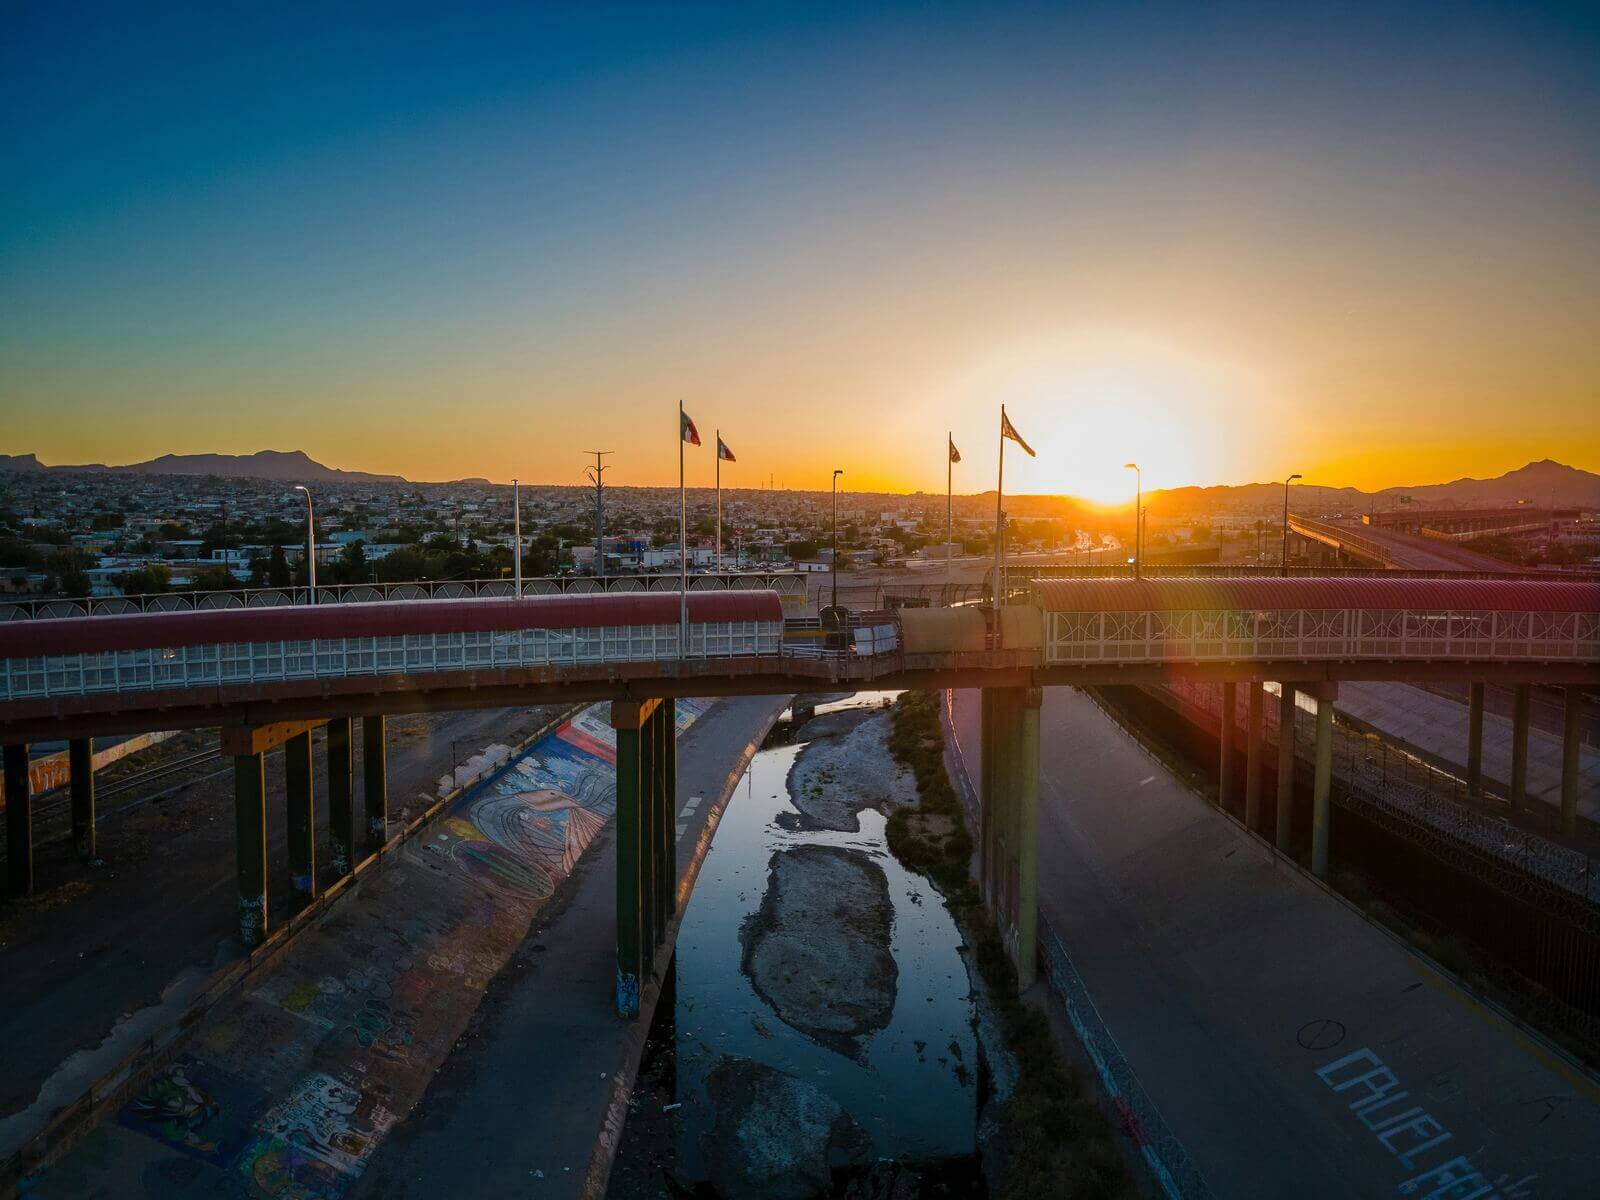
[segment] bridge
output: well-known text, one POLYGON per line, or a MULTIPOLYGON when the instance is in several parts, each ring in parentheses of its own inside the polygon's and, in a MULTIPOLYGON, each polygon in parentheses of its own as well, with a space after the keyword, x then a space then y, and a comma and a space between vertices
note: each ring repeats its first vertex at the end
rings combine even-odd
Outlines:
MULTIPOLYGON (((1263 683, 1279 683, 1279 702, 1292 714, 1297 691, 1318 700, 1312 869, 1327 873, 1332 702, 1340 680, 1463 680, 1474 684, 1469 717, 1481 743, 1483 682, 1567 686, 1567 756, 1560 806, 1569 833, 1576 820, 1579 688, 1600 683, 1600 585, 1580 582, 1388 577, 1057 578, 1037 580, 998 610, 977 606, 856 614, 835 629, 801 638, 778 590, 753 586, 673 592, 643 589, 587 594, 350 597, 345 603, 103 608, 66 615, 38 610, 0 624, 0 738, 4 747, 9 888, 18 895, 32 889, 32 838, 26 743, 50 736, 87 747, 92 736, 157 729, 216 727, 235 766, 239 930, 247 946, 268 933, 264 752, 285 748, 291 877, 307 899, 316 891, 310 730, 326 726, 335 868, 343 876, 382 846, 387 824, 383 718, 396 712, 608 699, 618 738, 618 1010, 630 1015, 668 925, 672 898, 662 881, 675 792, 671 731, 675 698, 864 688, 979 688, 983 689, 982 882, 1025 982, 1033 974, 1039 706, 1042 687, 1196 680, 1220 686, 1229 705, 1240 683, 1252 689, 1245 753, 1257 764, 1263 683), (358 718, 364 742, 361 819, 357 821, 351 747, 358 718)), ((75 829, 94 829, 93 770, 71 777, 75 829)), ((1515 735, 1524 767, 1513 776, 1513 803, 1525 802, 1527 705, 1520 702, 1515 735)), ((1279 840, 1288 841, 1293 761, 1279 776, 1279 840)))
POLYGON ((1291 534, 1323 552, 1323 556, 1337 561, 1397 569, 1504 573, 1512 569, 1503 561, 1456 544, 1455 537, 1432 537, 1407 525, 1386 522, 1364 523, 1357 521, 1331 520, 1290 513, 1289 530, 1291 534))

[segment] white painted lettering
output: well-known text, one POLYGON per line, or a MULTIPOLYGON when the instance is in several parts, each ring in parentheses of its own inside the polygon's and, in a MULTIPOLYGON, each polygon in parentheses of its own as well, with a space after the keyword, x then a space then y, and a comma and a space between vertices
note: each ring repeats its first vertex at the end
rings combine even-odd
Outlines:
POLYGON ((1482 1200, 1495 1195, 1494 1187, 1483 1173, 1475 1169, 1466 1157, 1457 1157, 1429 1171, 1418 1175, 1399 1185, 1399 1194, 1406 1196, 1417 1196, 1419 1200, 1482 1200), (1422 1192, 1429 1185, 1433 1190, 1422 1192))
POLYGON ((1451 1136, 1435 1118, 1425 1113, 1421 1113, 1401 1123, 1392 1124, 1378 1133, 1378 1140, 1391 1152, 1398 1156, 1403 1166, 1410 1170, 1415 1168, 1413 1160, 1424 1150, 1448 1140, 1451 1136))

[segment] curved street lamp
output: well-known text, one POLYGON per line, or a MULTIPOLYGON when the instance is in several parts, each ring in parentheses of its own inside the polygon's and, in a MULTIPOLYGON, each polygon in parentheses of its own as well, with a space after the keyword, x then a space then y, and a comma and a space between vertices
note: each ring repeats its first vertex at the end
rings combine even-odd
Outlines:
POLYGON ((1281 561, 1281 577, 1288 577, 1289 495, 1289 487, 1292 482, 1302 478, 1302 474, 1297 473, 1289 475, 1284 482, 1281 561))
POLYGON ((304 493, 306 501, 307 527, 307 542, 309 573, 309 603, 315 605, 317 596, 316 565, 316 546, 314 528, 313 501, 310 489, 303 485, 295 485, 294 490, 304 493))
POLYGON ((1134 562, 1136 579, 1141 578, 1142 560, 1142 472, 1138 464, 1131 462, 1124 464, 1125 468, 1134 470, 1136 474, 1135 537, 1135 548, 1134 562))

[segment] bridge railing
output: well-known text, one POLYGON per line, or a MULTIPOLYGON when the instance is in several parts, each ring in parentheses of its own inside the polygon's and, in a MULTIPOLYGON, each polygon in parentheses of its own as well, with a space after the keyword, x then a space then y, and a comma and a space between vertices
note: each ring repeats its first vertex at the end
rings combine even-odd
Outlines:
POLYGON ((1600 612, 1441 611, 1354 609, 1287 609, 1279 610, 1046 612, 1044 661, 1051 666, 1093 662, 1192 662, 1254 660, 1450 659, 1470 661, 1533 661, 1600 662, 1600 612))
MULTIPOLYGON (((0 602, 0 621, 159 612, 275 607, 308 604, 312 599, 309 587, 284 588, 241 588, 217 591, 189 591, 79 598, 9 598, 0 602)), ((315 598, 319 605, 421 599, 464 599, 478 597, 509 597, 515 594, 514 580, 492 579, 366 583, 317 587, 315 598)), ((665 574, 606 576, 561 576, 524 578, 522 592, 524 596, 679 590, 682 577, 676 572, 665 574)), ((689 591, 775 590, 788 602, 804 603, 808 576, 799 571, 747 572, 689 575, 689 591)))

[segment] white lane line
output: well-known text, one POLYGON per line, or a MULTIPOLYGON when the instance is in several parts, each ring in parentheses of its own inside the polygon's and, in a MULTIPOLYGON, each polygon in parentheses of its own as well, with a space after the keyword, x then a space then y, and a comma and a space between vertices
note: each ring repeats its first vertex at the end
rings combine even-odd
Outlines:
POLYGON ((703 800, 703 796, 693 796, 685 804, 683 808, 684 815, 688 816, 693 814, 703 800))
POLYGON ((680 838, 684 835, 686 828, 686 823, 679 822, 676 826, 676 835, 680 838))
POLYGON ((1157 775, 1152 775, 1141 780, 1139 786, 1143 786, 1157 779, 1157 775))

